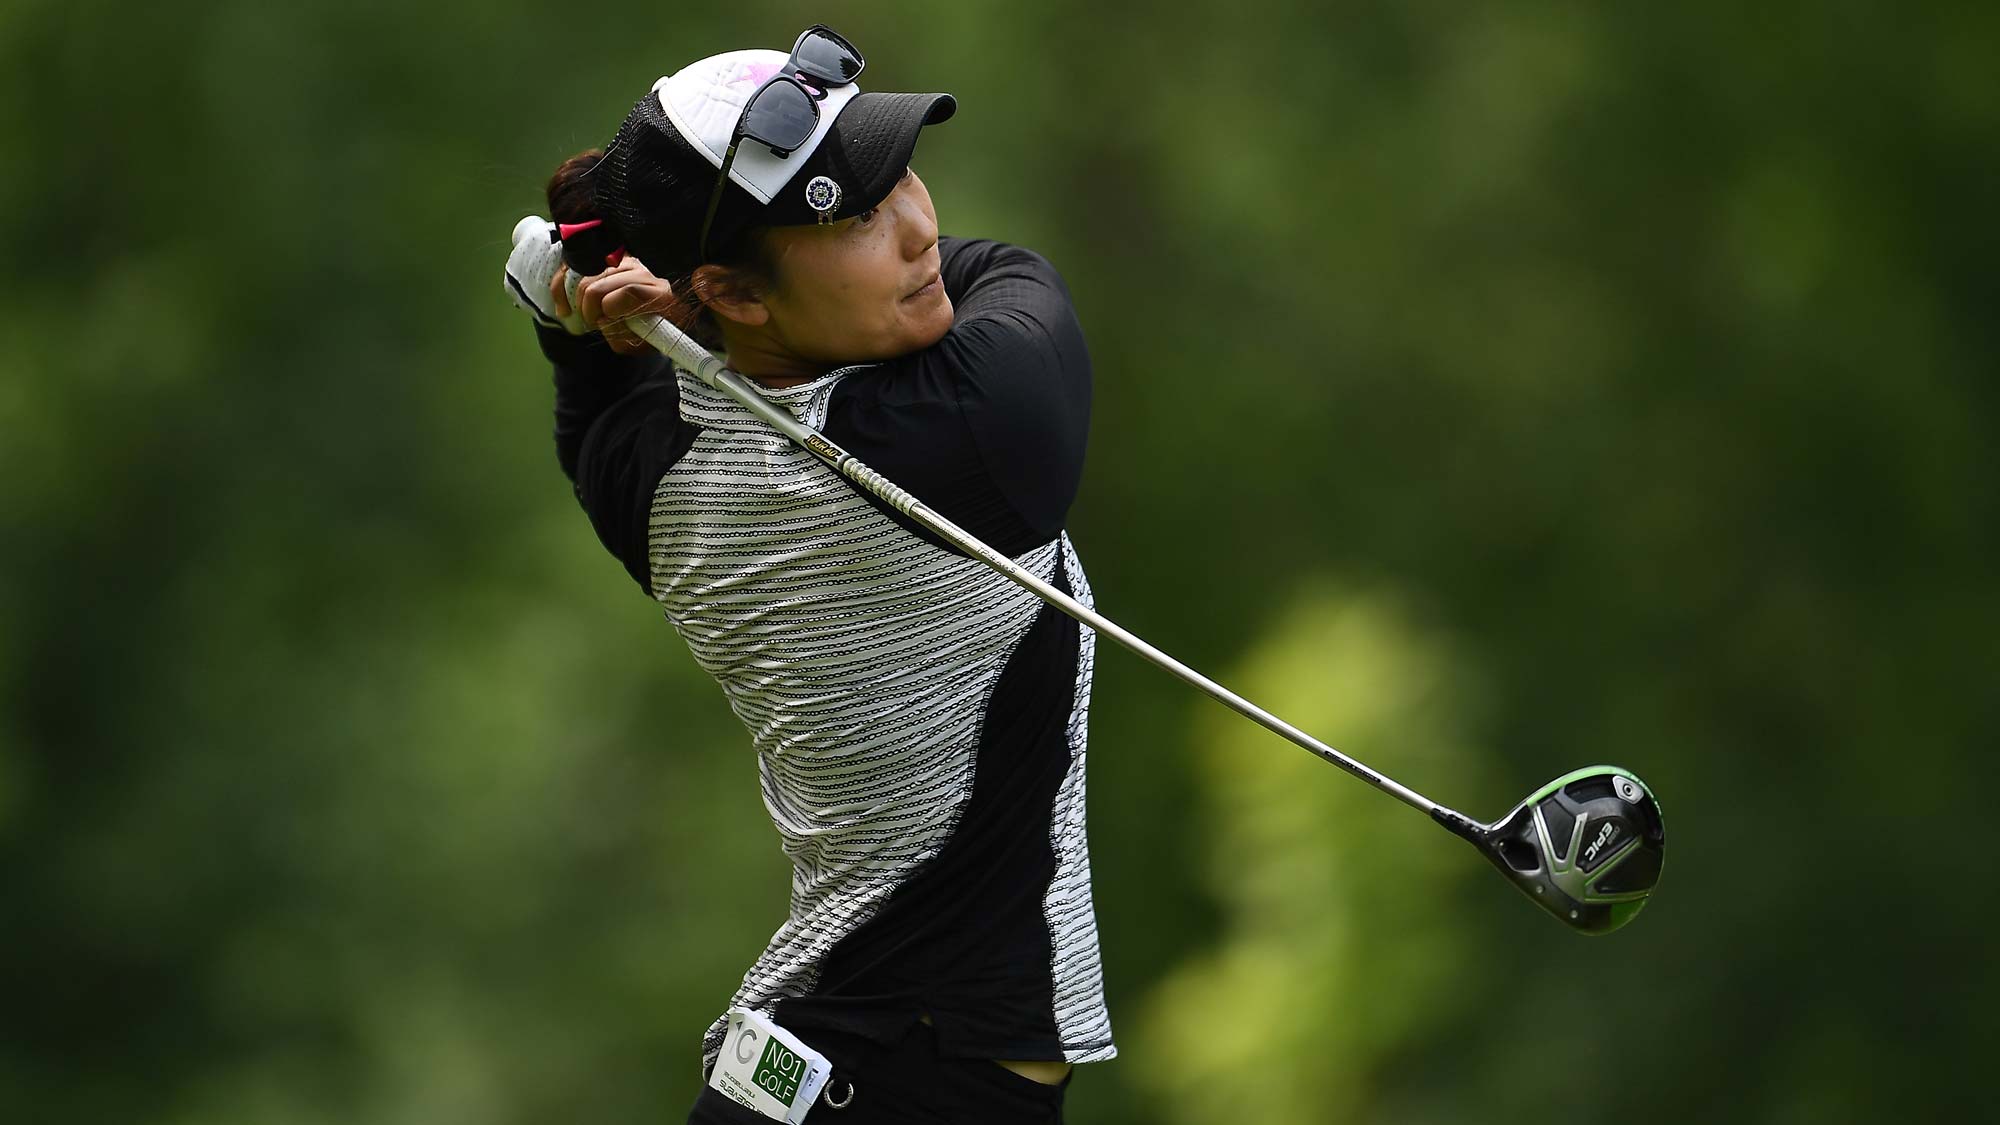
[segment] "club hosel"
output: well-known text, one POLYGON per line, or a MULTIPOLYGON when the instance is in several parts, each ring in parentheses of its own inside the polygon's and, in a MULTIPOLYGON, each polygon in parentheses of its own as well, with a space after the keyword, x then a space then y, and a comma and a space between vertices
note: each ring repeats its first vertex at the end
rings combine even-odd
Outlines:
POLYGON ((1487 831, 1487 827, 1453 810, 1440 805, 1430 809, 1430 816, 1443 827, 1464 839, 1475 844, 1482 842, 1487 831))

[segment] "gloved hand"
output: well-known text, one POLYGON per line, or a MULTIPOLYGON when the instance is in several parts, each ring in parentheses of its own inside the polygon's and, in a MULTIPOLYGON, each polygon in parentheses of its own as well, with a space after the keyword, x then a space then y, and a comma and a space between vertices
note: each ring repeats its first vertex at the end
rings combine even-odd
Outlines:
POLYGON ((539 216, 531 215, 519 220, 513 232, 513 247, 505 269, 504 285, 511 299, 539 323, 551 328, 559 328, 573 335, 584 335, 593 330, 585 321, 573 297, 568 315, 561 315, 553 303, 551 284, 559 268, 564 264, 554 224, 539 216))

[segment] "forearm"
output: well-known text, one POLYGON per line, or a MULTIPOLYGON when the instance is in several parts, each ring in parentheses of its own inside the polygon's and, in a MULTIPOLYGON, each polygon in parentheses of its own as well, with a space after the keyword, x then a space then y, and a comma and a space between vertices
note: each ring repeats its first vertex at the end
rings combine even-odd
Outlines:
POLYGON ((575 336, 537 325, 536 332, 541 349, 554 368, 554 434, 558 458, 565 475, 574 481, 577 473, 577 460, 585 435, 608 408, 626 396, 643 380, 663 372, 667 361, 659 355, 623 355, 611 349, 599 333, 575 336))

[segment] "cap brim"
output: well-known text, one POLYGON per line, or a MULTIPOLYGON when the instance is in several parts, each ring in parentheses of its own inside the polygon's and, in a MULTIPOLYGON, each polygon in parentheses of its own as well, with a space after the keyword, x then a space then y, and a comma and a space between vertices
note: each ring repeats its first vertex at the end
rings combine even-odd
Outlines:
POLYGON ((838 221, 880 204, 894 189, 913 155, 921 128, 948 120, 956 111, 955 98, 945 93, 865 92, 849 101, 818 148, 765 209, 760 222, 783 225, 838 221), (814 207, 811 200, 826 204, 826 191, 808 193, 808 186, 822 176, 838 187, 838 199, 825 211, 814 207))

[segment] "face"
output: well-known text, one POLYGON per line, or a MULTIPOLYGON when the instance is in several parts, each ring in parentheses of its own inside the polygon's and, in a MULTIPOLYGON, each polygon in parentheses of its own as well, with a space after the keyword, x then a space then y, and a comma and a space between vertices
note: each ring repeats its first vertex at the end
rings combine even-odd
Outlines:
POLYGON ((804 361, 831 366, 888 359, 927 347, 942 337, 952 324, 953 309, 939 278, 938 224, 932 202, 921 178, 907 170, 890 195, 872 210, 829 225, 772 228, 768 245, 776 265, 776 286, 762 295, 771 343, 804 361))

